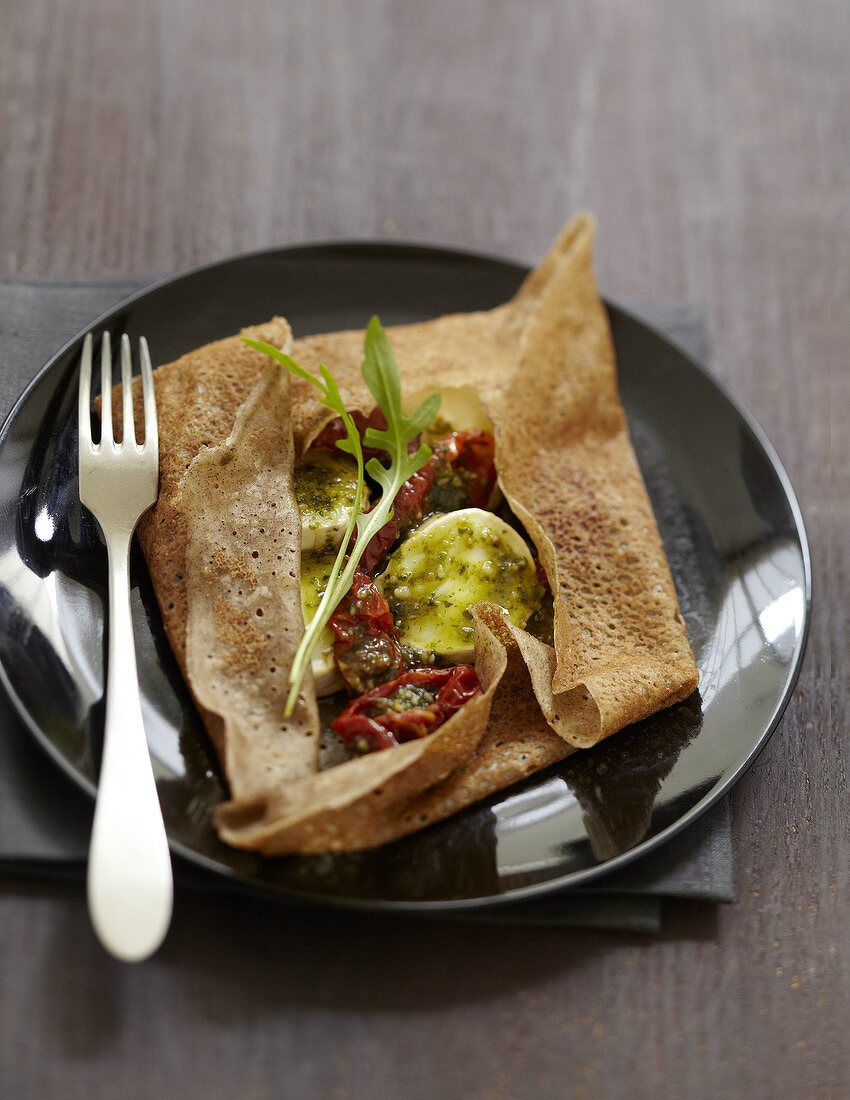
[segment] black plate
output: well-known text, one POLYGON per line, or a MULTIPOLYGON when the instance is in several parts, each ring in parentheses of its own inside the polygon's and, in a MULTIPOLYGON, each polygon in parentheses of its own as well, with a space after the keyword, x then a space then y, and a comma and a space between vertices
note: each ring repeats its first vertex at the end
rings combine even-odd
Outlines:
MULTIPOLYGON (((222 846, 210 826, 210 810, 223 794, 214 756, 167 646, 143 561, 134 558, 134 613, 144 713, 172 850, 227 877, 281 894, 370 907, 448 908, 495 903, 580 883, 629 862, 684 828, 742 775, 772 733, 793 688, 804 647, 810 608, 809 555, 800 513, 787 478, 770 445, 752 419, 716 381, 668 340, 619 308, 609 305, 625 405, 636 449, 654 506, 702 678, 697 696, 458 815, 378 851, 336 856, 263 859, 222 846)), ((102 717, 105 556, 96 525, 79 505, 76 474, 76 388, 81 335, 56 354, 22 396, 0 434, 0 660, 5 683, 30 730, 73 780, 93 794, 102 717)), ((511 296, 527 269, 490 258, 419 246, 334 243, 241 256, 172 278, 133 297, 91 325, 148 338, 155 362, 166 362, 194 347, 281 312, 289 318, 297 335, 363 325, 373 312, 387 324, 494 306, 511 296)))

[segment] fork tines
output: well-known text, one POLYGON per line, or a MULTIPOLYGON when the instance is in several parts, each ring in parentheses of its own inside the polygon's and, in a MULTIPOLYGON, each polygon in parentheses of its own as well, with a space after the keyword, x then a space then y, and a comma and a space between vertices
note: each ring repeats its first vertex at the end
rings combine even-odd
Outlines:
POLYGON ((111 340, 110 333, 105 330, 101 340, 101 436, 99 444, 92 444, 90 415, 93 336, 88 332, 84 339, 81 357, 78 408, 80 445, 90 448, 96 454, 105 443, 111 450, 122 450, 124 442, 158 451, 157 425, 151 360, 146 339, 142 336, 139 341, 144 417, 144 441, 141 445, 135 437, 132 378, 132 357, 129 337, 125 333, 121 339, 121 377, 123 432, 121 443, 115 444, 113 432, 112 395, 113 388, 111 340))

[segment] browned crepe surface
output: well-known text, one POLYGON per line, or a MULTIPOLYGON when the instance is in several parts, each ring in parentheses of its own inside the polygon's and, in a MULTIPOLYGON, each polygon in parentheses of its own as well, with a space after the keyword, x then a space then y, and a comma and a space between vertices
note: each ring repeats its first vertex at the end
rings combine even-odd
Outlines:
POLYGON ((545 285, 539 305, 524 330, 518 367, 499 396, 494 416, 498 428, 496 459, 502 492, 538 547, 555 599, 554 651, 519 630, 513 632, 526 659, 545 718, 561 736, 578 747, 586 747, 633 722, 688 696, 697 686, 697 672, 653 513, 635 458, 617 388, 614 352, 604 307, 597 293, 592 265, 593 224, 581 225, 545 285))
MULTIPOLYGON (((137 531, 151 574, 169 641, 185 676, 185 633, 188 618, 185 557, 187 541, 186 518, 180 501, 182 480, 195 456, 204 448, 221 444, 232 430, 238 410, 252 392, 269 360, 234 336, 193 351, 171 364, 158 367, 154 374, 160 448, 160 477, 157 504, 142 520, 137 531)), ((269 323, 244 330, 245 334, 288 351, 292 341, 289 324, 279 317, 269 323)), ((140 387, 136 391, 136 433, 144 431, 140 387)), ((112 403, 118 433, 119 402, 112 403)))
MULTIPOLYGON (((494 310, 388 329, 407 392, 447 385, 473 385, 497 426, 497 461, 504 493, 538 547, 556 597, 554 650, 482 609, 476 620, 476 663, 486 692, 427 739, 318 772, 313 752, 315 716, 309 681, 293 725, 280 718, 295 628, 301 629, 297 567, 271 577, 278 551, 269 541, 272 485, 282 486, 275 508, 289 514, 289 561, 296 560, 301 541, 292 526, 290 445, 300 454, 330 414, 314 400, 307 384, 293 379, 289 404, 270 419, 269 408, 280 403, 280 387, 252 400, 234 430, 237 414, 269 361, 234 338, 211 345, 156 371, 162 462, 160 499, 139 531, 169 637, 222 758, 233 796, 216 814, 221 835, 231 843, 272 853, 371 847, 426 825, 691 693, 697 676, 654 518, 634 459, 619 398, 607 318, 595 288, 591 264, 592 220, 578 217, 570 223, 512 301, 494 310), (227 507, 207 516, 202 502, 215 498, 219 468, 235 476, 219 502, 266 489, 235 525, 226 523, 227 507), (272 590, 282 641, 259 637, 255 607, 272 590), (233 599, 233 583, 250 545, 251 594, 233 599), (275 431, 289 433, 288 413, 295 442, 274 448, 275 431), (229 695, 226 707, 215 698, 223 682, 229 695)), ((374 403, 361 378, 363 331, 307 337, 288 346, 287 322, 277 319, 249 334, 285 348, 308 369, 323 363, 333 371, 348 406, 368 410, 374 403)))
POLYGON ((289 375, 272 363, 238 413, 234 429, 225 443, 199 451, 181 482, 180 508, 186 527, 185 565, 189 592, 185 653, 187 678, 202 712, 215 716, 214 729, 218 751, 234 798, 252 798, 269 783, 281 784, 314 774, 318 768, 319 726, 316 700, 309 680, 290 718, 284 715, 287 686, 284 670, 289 670, 304 629, 300 589, 300 520, 294 494, 289 375))

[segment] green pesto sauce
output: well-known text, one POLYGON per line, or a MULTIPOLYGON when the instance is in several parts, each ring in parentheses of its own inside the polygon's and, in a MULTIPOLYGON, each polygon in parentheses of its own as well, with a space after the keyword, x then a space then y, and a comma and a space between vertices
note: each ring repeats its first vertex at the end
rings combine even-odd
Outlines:
POLYGON ((301 565, 301 590, 303 614, 307 624, 312 620, 326 588, 337 553, 337 549, 331 545, 319 550, 309 551, 302 554, 301 565))
POLYGON ((468 502, 468 493, 469 473, 464 470, 450 470, 443 471, 438 474, 427 498, 427 505, 431 513, 446 513, 463 508, 468 502))
POLYGON ((352 462, 331 455, 317 454, 307 462, 294 468, 294 486, 296 498, 303 523, 312 529, 327 524, 332 520, 348 516, 355 505, 357 485, 357 468, 352 462))
POLYGON ((431 424, 423 431, 422 435, 425 442, 430 443, 443 439, 455 430, 454 426, 443 416, 438 412, 431 424))
POLYGON ((425 707, 435 702, 436 694, 418 685, 404 685, 387 697, 378 698, 373 701, 370 708, 370 715, 375 716, 392 712, 403 712, 412 709, 425 707))

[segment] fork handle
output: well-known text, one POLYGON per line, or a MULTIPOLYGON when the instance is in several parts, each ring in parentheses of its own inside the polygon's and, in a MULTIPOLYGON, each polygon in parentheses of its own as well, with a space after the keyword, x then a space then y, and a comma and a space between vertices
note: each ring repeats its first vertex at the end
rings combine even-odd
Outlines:
POLYGON ((88 903, 92 922, 101 942, 113 955, 125 961, 139 961, 153 953, 165 937, 173 908, 173 879, 168 845, 143 724, 130 608, 129 551, 132 531, 107 540, 109 567, 109 630, 104 745, 89 856, 87 882, 88 903))

